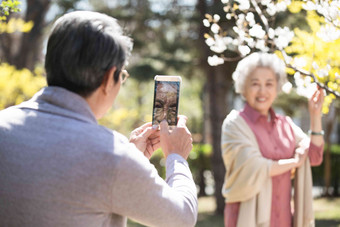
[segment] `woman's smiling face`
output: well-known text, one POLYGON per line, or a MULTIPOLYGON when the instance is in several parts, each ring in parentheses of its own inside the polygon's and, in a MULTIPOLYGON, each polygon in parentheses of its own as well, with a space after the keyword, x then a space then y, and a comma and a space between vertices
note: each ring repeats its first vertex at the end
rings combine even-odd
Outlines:
POLYGON ((271 108, 272 104, 277 96, 277 80, 275 75, 273 71, 269 68, 259 67, 254 70, 247 78, 244 86, 244 93, 243 95, 249 105, 263 115, 267 115, 270 108, 271 108))

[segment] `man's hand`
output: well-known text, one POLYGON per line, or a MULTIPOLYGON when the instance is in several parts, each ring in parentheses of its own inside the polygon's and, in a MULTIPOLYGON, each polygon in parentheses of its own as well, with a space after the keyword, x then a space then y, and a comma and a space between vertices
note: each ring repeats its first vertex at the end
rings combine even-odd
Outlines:
POLYGON ((135 145, 139 150, 143 152, 144 156, 146 156, 149 160, 152 155, 154 151, 158 149, 160 146, 160 134, 158 130, 153 128, 152 129, 152 124, 153 123, 149 122, 136 129, 131 132, 130 138, 130 142, 135 144, 135 145))
POLYGON ((174 153, 181 155, 183 158, 187 159, 191 150, 192 150, 193 145, 192 144, 192 137, 190 132, 186 126, 186 123, 187 117, 180 115, 178 121, 177 127, 175 128, 170 132, 166 120, 163 120, 160 125, 160 141, 163 153, 165 153, 164 154, 166 158, 169 154, 174 153))

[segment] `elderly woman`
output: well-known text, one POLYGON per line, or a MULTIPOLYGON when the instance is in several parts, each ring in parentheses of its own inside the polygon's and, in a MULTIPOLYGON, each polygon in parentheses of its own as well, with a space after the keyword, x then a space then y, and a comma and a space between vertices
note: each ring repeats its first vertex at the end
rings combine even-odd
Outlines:
POLYGON ((321 112, 324 95, 322 90, 316 90, 309 102, 310 126, 309 137, 288 117, 279 115, 273 110, 272 105, 286 80, 285 65, 276 55, 264 53, 254 53, 240 61, 233 75, 236 90, 246 101, 243 110, 239 111, 233 110, 225 119, 222 128, 222 153, 226 171, 224 184, 222 192, 226 200, 226 205, 224 213, 225 225, 229 227, 236 226, 244 227, 261 226, 309 226, 314 224, 314 218, 312 204, 312 183, 310 166, 318 165, 322 162, 324 141, 321 120, 321 112), (292 173, 295 173, 294 182, 294 208, 291 209, 292 173))

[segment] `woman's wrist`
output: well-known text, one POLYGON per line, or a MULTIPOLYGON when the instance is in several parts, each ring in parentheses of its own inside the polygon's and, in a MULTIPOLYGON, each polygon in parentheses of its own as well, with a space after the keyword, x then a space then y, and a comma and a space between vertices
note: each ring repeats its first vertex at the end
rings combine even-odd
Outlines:
POLYGON ((322 113, 310 113, 310 118, 311 122, 321 122, 322 118, 322 113))
POLYGON ((317 119, 311 119, 310 124, 310 130, 314 132, 318 132, 322 131, 322 123, 321 118, 317 119))
POLYGON ((322 130, 315 131, 313 130, 308 130, 308 134, 310 135, 319 136, 323 136, 324 135, 324 131, 322 130))

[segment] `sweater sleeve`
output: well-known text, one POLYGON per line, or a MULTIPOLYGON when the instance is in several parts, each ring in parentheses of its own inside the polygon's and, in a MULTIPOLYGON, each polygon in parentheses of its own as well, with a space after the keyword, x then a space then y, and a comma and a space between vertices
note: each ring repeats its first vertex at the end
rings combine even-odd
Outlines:
POLYGON ((317 145, 313 144, 309 137, 303 132, 301 128, 296 125, 292 120, 291 118, 287 117, 286 118, 292 128, 295 137, 296 143, 296 147, 304 147, 309 150, 308 151, 308 158, 309 156, 311 166, 317 166, 321 164, 323 160, 323 156, 324 144, 320 146, 315 146, 317 145))
POLYGON ((317 146, 311 142, 310 143, 308 157, 309 157, 311 166, 317 166, 321 164, 323 160, 324 143, 323 145, 317 146))
POLYGON ((197 217, 197 198, 196 187, 191 174, 188 164, 185 159, 178 155, 169 155, 166 161, 166 182, 159 176, 157 171, 151 163, 131 144, 129 153, 123 157, 116 168, 113 181, 112 206, 112 212, 116 214, 128 217, 147 226, 155 226, 159 227, 176 226, 190 227, 195 225, 197 217))

